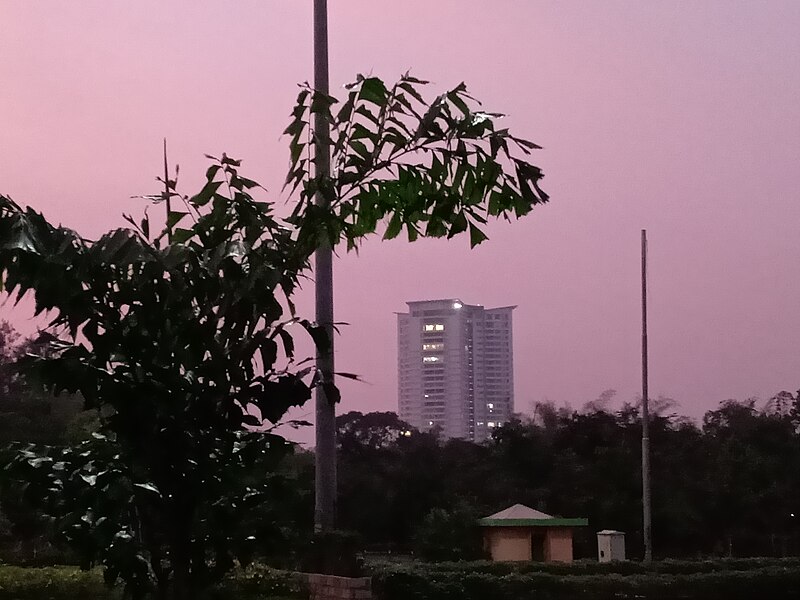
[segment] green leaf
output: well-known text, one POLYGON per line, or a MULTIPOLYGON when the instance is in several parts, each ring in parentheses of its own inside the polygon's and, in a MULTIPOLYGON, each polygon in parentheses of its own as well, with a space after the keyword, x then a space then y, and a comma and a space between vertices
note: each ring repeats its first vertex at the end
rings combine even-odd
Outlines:
POLYGON ((466 216, 463 211, 456 214, 453 218, 451 222, 450 229, 448 234, 448 238, 451 238, 460 233, 466 231, 468 223, 466 216))
POLYGON ((383 237, 384 240, 390 240, 394 238, 399 234, 402 229, 402 218, 400 214, 396 212, 392 216, 389 222, 383 237))
POLYGON ((360 99, 374 104, 381 107, 385 106, 387 101, 387 90, 383 81, 375 77, 371 77, 363 80, 360 89, 360 99))
POLYGON ((199 207, 205 206, 214 196, 222 184, 222 182, 214 181, 208 181, 199 193, 191 197, 188 201, 192 206, 199 207))
POLYGON ((134 483, 133 486, 138 489, 152 494, 158 497, 161 497, 161 493, 156 486, 152 483, 134 483))
POLYGON ((314 114, 328 114, 332 105, 338 101, 334 97, 322 93, 322 92, 315 90, 312 97, 310 108, 310 112, 314 114))
POLYGON ((473 248, 489 238, 476 226, 472 223, 469 224, 470 242, 470 246, 473 248))
POLYGON ((171 241, 174 244, 183 244, 194 237, 195 232, 187 229, 178 228, 173 231, 171 241))
POLYGON ((330 382, 323 382, 320 384, 324 392, 326 400, 331 404, 338 404, 341 400, 341 394, 339 390, 334 383, 330 382))
POLYGON ((179 211, 172 211, 168 214, 167 223, 167 228, 171 229, 173 227, 183 219, 188 213, 179 211))
POLYGON ((448 100, 456 106, 462 113, 467 118, 471 113, 467 105, 464 101, 461 96, 462 92, 464 92, 466 88, 463 82, 460 86, 455 89, 448 92, 447 95, 448 100))

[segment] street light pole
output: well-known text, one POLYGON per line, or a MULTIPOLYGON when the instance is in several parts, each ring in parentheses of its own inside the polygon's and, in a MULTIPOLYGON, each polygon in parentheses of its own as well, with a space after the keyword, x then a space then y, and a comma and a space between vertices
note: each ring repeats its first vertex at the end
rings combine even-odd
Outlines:
MULTIPOLYGON (((331 531, 335 525, 336 503, 336 439, 335 404, 326 392, 326 386, 317 385, 315 391, 315 416, 316 441, 315 456, 315 531, 331 531)), ((316 364, 320 383, 334 384, 334 356, 332 244, 330 239, 325 239, 315 253, 315 289, 316 323, 325 329, 329 343, 327 347, 317 349, 316 364)), ((314 0, 314 88, 317 93, 329 95, 327 0, 314 0)), ((321 183, 328 179, 330 172, 330 125, 326 115, 318 112, 314 117, 314 166, 316 179, 321 183)), ((318 190, 314 202, 321 207, 328 207, 331 200, 318 190)))
POLYGON ((642 485, 643 527, 644 562, 649 564, 652 560, 651 504, 650 473, 650 449, 649 430, 648 365, 647 314, 647 245, 646 230, 641 230, 641 273, 642 315, 642 449, 642 485))

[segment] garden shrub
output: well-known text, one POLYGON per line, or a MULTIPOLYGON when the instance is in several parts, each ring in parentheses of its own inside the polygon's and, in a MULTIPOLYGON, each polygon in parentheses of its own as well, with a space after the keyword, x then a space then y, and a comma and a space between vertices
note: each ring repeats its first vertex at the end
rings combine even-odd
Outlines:
MULTIPOLYGON (((122 589, 110 589, 104 583, 101 569, 83 571, 75 567, 28 568, 0 564, 0 600, 123 600, 122 589)), ((308 595, 305 578, 302 574, 272 569, 258 564, 244 569, 239 569, 210 591, 210 600, 251 600, 306 599, 308 595)))
POLYGON ((122 596, 119 590, 112 590, 105 586, 100 570, 82 571, 74 567, 52 567, 36 568, 0 565, 0 598, 11 600, 120 600, 122 596))
POLYGON ((786 559, 747 559, 700 561, 662 561, 649 566, 632 562, 607 563, 581 562, 571 564, 466 562, 430 564, 414 563, 373 566, 373 584, 380 600, 617 600, 628 598, 648 600, 700 599, 705 600, 745 600, 765 598, 776 599, 800 597, 800 558, 786 559))

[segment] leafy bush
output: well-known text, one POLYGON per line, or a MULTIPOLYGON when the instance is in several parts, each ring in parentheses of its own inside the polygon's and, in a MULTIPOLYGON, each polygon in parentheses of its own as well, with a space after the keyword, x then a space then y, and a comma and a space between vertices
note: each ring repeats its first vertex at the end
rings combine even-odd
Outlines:
MULTIPOLYGON (((25 568, 15 566, 1 565, 0 570, 0 598, 18 600, 119 600, 123 598, 121 590, 104 586, 101 569, 82 571, 74 567, 25 568)), ((211 600, 253 600, 266 598, 297 599, 307 598, 307 590, 304 575, 272 569, 259 565, 236 571, 210 592, 211 600)))
POLYGON ((302 573, 273 569, 262 565, 254 564, 244 569, 239 569, 229 576, 217 587, 212 596, 216 600, 253 600, 285 598, 307 598, 308 594, 306 578, 302 573))
POLYGON ((76 600, 80 599, 107 600, 115 600, 123 598, 119 590, 112 590, 104 585, 102 575, 99 570, 83 571, 73 567, 26 568, 15 566, 0 566, 0 598, 18 600, 76 600))
POLYGON ((477 524, 478 514, 469 506, 461 504, 450 510, 435 508, 426 515, 415 536, 415 550, 419 556, 428 561, 449 561, 463 559, 469 560, 483 557, 482 541, 481 532, 477 524))
POLYGON ((631 562, 608 563, 584 562, 569 564, 465 562, 459 563, 384 565, 374 567, 374 588, 382 600, 516 600, 606 599, 635 598, 664 600, 678 598, 712 600, 745 600, 765 597, 772 599, 793 598, 800 594, 800 558, 699 561, 662 561, 649 566, 631 562))
POLYGON ((583 560, 570 563, 472 561, 442 562, 435 563, 407 562, 400 565, 395 562, 374 560, 370 562, 371 570, 376 574, 392 571, 398 568, 408 568, 417 571, 423 571, 432 575, 451 573, 455 574, 482 573, 498 576, 514 574, 545 573, 557 575, 587 575, 618 574, 623 575, 646 574, 665 574, 669 575, 705 573, 724 571, 748 571, 768 567, 780 567, 800 570, 800 557, 778 558, 765 558, 741 558, 692 561, 670 559, 654 562, 649 565, 633 561, 620 561, 602 564, 592 560, 583 560))

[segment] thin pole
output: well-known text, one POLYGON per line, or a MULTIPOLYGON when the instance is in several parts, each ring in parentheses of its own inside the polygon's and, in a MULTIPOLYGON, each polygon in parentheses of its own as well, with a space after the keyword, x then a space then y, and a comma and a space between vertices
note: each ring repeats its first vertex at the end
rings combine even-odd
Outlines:
POLYGON ((166 213, 167 223, 166 221, 167 229, 167 240, 170 244, 172 240, 172 228, 169 221, 170 220, 171 206, 171 192, 169 184, 167 152, 167 141, 165 137, 163 141, 164 176, 165 193, 164 191, 166 213))
POLYGON ((642 288, 642 487, 644 562, 649 564, 652 560, 651 504, 650 473, 650 457, 648 387, 648 349, 647 326, 647 245, 646 230, 641 231, 641 266, 642 288))
MULTIPOLYGON (((318 385, 315 391, 316 427, 315 470, 315 531, 330 531, 335 527, 336 504, 336 430, 334 402, 327 397, 325 386, 318 385)), ((329 342, 328 348, 317 348, 317 369, 321 382, 332 385, 334 381, 333 326, 333 281, 331 240, 325 240, 315 252, 315 295, 317 324, 325 329, 329 342)), ((327 11, 327 0, 314 0, 314 88, 317 93, 329 95, 327 11)), ((314 122, 315 136, 315 175, 324 188, 324 180, 328 178, 330 171, 329 123, 325 114, 316 113, 314 122)), ((329 207, 330 198, 318 191, 315 198, 316 205, 329 207)))

